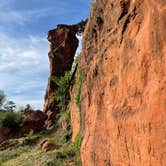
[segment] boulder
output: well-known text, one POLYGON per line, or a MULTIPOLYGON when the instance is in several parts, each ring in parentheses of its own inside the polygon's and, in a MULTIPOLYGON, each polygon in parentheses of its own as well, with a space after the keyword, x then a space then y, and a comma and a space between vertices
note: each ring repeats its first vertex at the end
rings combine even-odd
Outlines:
POLYGON ((25 134, 29 133, 32 129, 34 132, 38 132, 42 130, 44 126, 45 122, 46 118, 47 120, 47 115, 43 112, 39 110, 33 111, 35 110, 28 110, 30 111, 25 111, 23 114, 23 127, 22 125, 21 133, 25 134))
POLYGON ((43 141, 39 142, 38 147, 39 147, 45 152, 52 150, 56 149, 55 148, 54 144, 49 140, 41 140, 43 141))

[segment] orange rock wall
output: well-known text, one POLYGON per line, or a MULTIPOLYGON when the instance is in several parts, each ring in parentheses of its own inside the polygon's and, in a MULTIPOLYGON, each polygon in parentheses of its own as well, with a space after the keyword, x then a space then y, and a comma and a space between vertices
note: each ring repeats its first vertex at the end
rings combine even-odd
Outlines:
POLYGON ((73 81, 72 85, 70 89, 70 100, 69 107, 71 120, 72 134, 72 141, 74 142, 77 135, 80 131, 80 113, 78 105, 76 103, 76 97, 78 89, 76 82, 76 77, 77 79, 78 74, 76 73, 74 78, 73 81))
POLYGON ((127 166, 162 166, 166 165, 166 74, 166 9, 166 0, 95 0, 92 6, 91 14, 84 33, 83 42, 83 46, 81 64, 83 75, 83 79, 81 97, 82 125, 84 138, 82 143, 81 150, 82 166, 127 166))

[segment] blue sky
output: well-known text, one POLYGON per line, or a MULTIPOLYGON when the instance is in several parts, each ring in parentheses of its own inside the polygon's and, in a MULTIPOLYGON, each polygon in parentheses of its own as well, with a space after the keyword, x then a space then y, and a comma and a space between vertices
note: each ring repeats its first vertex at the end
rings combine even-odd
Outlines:
POLYGON ((7 100, 13 100, 18 106, 23 106, 29 103, 35 108, 39 108, 41 109, 43 105, 43 101, 49 73, 49 64, 47 55, 49 50, 49 44, 47 40, 47 30, 54 29, 56 25, 61 23, 66 24, 73 24, 78 22, 82 19, 88 18, 89 13, 91 0, 23 0, 0 0, 0 68, 0 90, 4 90, 7 96, 7 100))

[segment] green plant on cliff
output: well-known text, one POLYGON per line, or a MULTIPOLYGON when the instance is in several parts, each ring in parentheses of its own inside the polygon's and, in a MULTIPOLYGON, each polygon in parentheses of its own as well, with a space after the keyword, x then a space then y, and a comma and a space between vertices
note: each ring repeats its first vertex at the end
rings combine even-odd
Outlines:
POLYGON ((54 82, 57 86, 57 89, 52 93, 50 97, 52 101, 52 102, 56 102, 58 106, 60 112, 61 110, 62 112, 66 110, 66 107, 69 100, 69 87, 71 75, 70 71, 66 71, 64 76, 59 77, 53 76, 50 77, 50 80, 54 82))
POLYGON ((55 156, 54 160, 49 162, 49 164, 53 165, 58 162, 62 165, 66 165, 68 161, 72 162, 74 164, 72 165, 80 166, 81 164, 80 152, 80 148, 82 140, 81 134, 79 132, 74 142, 71 142, 72 131, 71 128, 71 123, 70 112, 67 107, 68 106, 69 98, 69 90, 71 82, 72 78, 73 79, 76 72, 77 71, 75 83, 76 85, 76 94, 74 100, 78 107, 79 107, 80 115, 81 117, 81 105, 80 96, 81 92, 82 76, 82 72, 80 68, 78 65, 80 57, 80 54, 78 54, 73 64, 73 69, 70 73, 70 71, 66 72, 64 76, 62 77, 56 77, 54 76, 50 77, 50 80, 57 85, 57 86, 56 90, 52 93, 50 99, 51 97, 52 102, 53 102, 57 103, 59 110, 59 112, 56 117, 56 125, 58 128, 60 133, 56 135, 55 140, 55 142, 57 142, 59 147, 61 147, 59 150, 59 155, 55 156))
POLYGON ((78 24, 77 22, 78 28, 78 30, 77 35, 81 36, 84 31, 86 24, 88 20, 88 19, 83 20, 83 18, 78 24))
POLYGON ((81 143, 82 141, 82 137, 80 133, 76 136, 76 137, 74 142, 69 144, 62 149, 61 152, 63 157, 66 158, 73 158, 73 160, 76 166, 81 166, 80 150, 81 143))
MULTIPOLYGON (((75 164, 79 166, 81 166, 80 148, 81 147, 82 139, 83 139, 80 132, 79 132, 76 137, 74 143, 73 143, 69 146, 67 150, 68 150, 68 154, 70 152, 71 154, 72 150, 74 152, 75 160, 75 164)), ((82 71, 80 67, 78 65, 76 79, 75 83, 76 85, 76 90, 75 99, 74 97, 75 102, 78 107, 80 115, 80 122, 82 118, 81 117, 81 94, 82 78, 82 71)), ((79 63, 80 59, 80 55, 79 55, 76 60, 77 60, 77 64, 79 63)), ((81 121, 80 124, 81 126, 81 121)))

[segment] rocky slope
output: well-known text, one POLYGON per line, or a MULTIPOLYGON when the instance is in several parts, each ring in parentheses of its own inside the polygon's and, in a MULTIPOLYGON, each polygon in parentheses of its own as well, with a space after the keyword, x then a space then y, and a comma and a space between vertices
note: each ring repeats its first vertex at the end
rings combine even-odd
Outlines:
POLYGON ((81 150, 82 166, 124 166, 128 165, 137 166, 146 166, 144 165, 159 166, 166 165, 166 93, 166 35, 165 31, 166 27, 166 0, 160 0, 156 1, 154 0, 95 0, 92 6, 91 14, 84 33, 81 66, 83 74, 83 79, 81 92, 82 132, 84 138, 82 144, 81 150))

